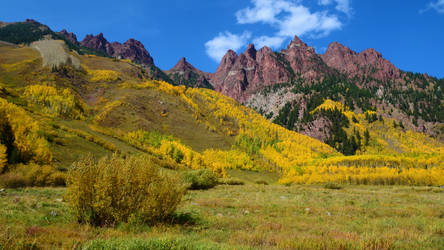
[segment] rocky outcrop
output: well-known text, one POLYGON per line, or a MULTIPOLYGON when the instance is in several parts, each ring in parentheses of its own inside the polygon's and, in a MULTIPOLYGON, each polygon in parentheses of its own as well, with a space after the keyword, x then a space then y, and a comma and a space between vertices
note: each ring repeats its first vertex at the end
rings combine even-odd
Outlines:
POLYGON ((170 70, 166 71, 167 75, 171 78, 174 84, 181 85, 185 85, 189 87, 193 87, 208 88, 212 89, 214 87, 208 82, 209 74, 201 71, 197 69, 192 65, 184 58, 181 58, 177 64, 170 70))
POLYGON ((332 71, 322 60, 320 56, 316 54, 313 48, 308 46, 297 37, 288 45, 287 50, 282 50, 278 53, 274 53, 270 48, 264 47, 257 51, 251 43, 243 54, 238 55, 230 49, 223 58, 216 72, 211 75, 211 81, 217 91, 243 102, 247 100, 249 96, 267 86, 282 83, 289 83, 294 81, 296 77, 301 77, 307 80, 313 80, 322 77, 332 71))
POLYGON ((312 82, 320 81, 327 76, 336 75, 340 72, 346 74, 351 78, 357 77, 364 78, 372 78, 385 82, 401 78, 401 71, 387 60, 383 58, 381 54, 373 49, 368 49, 359 53, 353 51, 336 42, 331 44, 325 54, 321 55, 317 54, 314 49, 295 36, 286 49, 283 49, 279 52, 272 52, 270 48, 265 47, 257 51, 253 45, 249 45, 246 51, 242 54, 238 55, 230 49, 223 58, 216 72, 210 75, 210 80, 216 90, 241 102, 245 102, 252 95, 258 91, 268 86, 283 83, 295 84, 299 82, 310 84, 312 82))
POLYGON ((124 43, 115 42, 109 43, 102 33, 96 36, 92 35, 87 35, 79 44, 85 47, 96 50, 101 51, 112 57, 123 59, 129 59, 137 63, 141 64, 150 65, 154 65, 153 59, 149 53, 141 42, 134 39, 130 39, 124 43))
POLYGON ((296 36, 295 36, 288 46, 286 50, 281 50, 281 54, 285 56, 286 61, 288 62, 293 73, 300 77, 301 77, 308 81, 320 79, 327 74, 333 73, 333 71, 323 62, 321 57, 317 54, 315 52, 314 48, 309 46, 301 40, 296 36))
POLYGON ((63 30, 59 32, 59 34, 66 38, 69 41, 73 44, 75 45, 79 45, 79 43, 77 39, 77 37, 74 33, 70 32, 66 32, 68 31, 65 29, 63 29, 63 30))
POLYGON ((266 86, 289 81, 290 76, 281 63, 276 55, 268 47, 264 47, 258 51, 255 48, 251 43, 243 54, 238 55, 230 49, 223 58, 220 65, 215 73, 210 75, 210 80, 217 91, 223 94, 243 102, 248 99, 248 97, 256 91, 266 86))
POLYGON ((93 34, 86 35, 86 37, 80 42, 80 46, 81 45, 88 48, 104 52, 108 54, 109 55, 107 51, 107 47, 109 46, 109 42, 104 38, 103 33, 101 33, 96 36, 92 35, 93 34))
POLYGON ((131 38, 123 44, 116 42, 111 43, 107 48, 107 53, 112 56, 117 58, 128 59, 140 64, 153 65, 154 63, 153 59, 149 53, 141 42, 131 38))
POLYGON ((332 42, 329 46, 325 54, 321 55, 322 58, 327 65, 349 75, 349 77, 365 77, 363 78, 371 77, 384 82, 397 79, 401 77, 401 71, 397 68, 389 61, 383 58, 381 54, 375 50, 370 48, 359 53, 357 53, 337 42, 332 42))

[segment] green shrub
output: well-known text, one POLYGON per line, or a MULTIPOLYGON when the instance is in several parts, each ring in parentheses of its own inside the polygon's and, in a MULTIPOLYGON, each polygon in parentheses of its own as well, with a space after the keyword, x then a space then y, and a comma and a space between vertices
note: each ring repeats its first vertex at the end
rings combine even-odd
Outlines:
POLYGON ((213 172, 209 170, 205 169, 201 169, 203 170, 195 170, 187 172, 184 177, 185 182, 189 184, 189 189, 196 190, 205 189, 209 189, 215 187, 218 183, 218 179, 217 175, 213 172))
POLYGON ((326 183, 324 186, 324 188, 329 189, 333 189, 337 190, 342 189, 342 186, 338 185, 340 184, 332 183, 326 183))
POLYGON ((220 180, 219 179, 219 184, 228 185, 244 185, 245 183, 245 182, 239 179, 233 178, 225 178, 220 180))
POLYGON ((170 217, 175 211, 185 193, 185 189, 178 176, 162 172, 149 156, 128 156, 125 160, 115 155, 97 161, 91 157, 87 157, 73 165, 68 174, 68 183, 67 199, 72 207, 73 211, 79 222, 99 226, 113 225, 122 222, 154 223, 162 221, 170 217))
POLYGON ((263 180, 258 180, 254 183, 261 185, 269 185, 267 181, 263 180))

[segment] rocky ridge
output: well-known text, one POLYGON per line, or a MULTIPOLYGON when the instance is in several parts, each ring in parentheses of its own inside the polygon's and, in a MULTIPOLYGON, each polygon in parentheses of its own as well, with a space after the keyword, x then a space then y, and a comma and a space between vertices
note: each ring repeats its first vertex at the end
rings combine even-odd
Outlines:
POLYGON ((72 33, 68 33, 65 29, 59 33, 74 44, 80 45, 88 48, 103 52, 112 57, 123 59, 129 59, 137 63, 145 65, 154 65, 154 60, 141 42, 134 39, 130 39, 124 43, 114 42, 110 42, 104 37, 103 32, 95 36, 91 34, 86 36, 81 42, 78 42, 76 35, 72 33))
POLYGON ((326 76, 335 75, 341 73, 346 74, 350 78, 358 77, 363 78, 372 78, 385 82, 401 78, 401 71, 392 64, 388 60, 384 59, 380 53, 373 49, 368 49, 361 52, 357 53, 342 45, 336 42, 331 43, 325 54, 321 55, 316 53, 314 49, 295 36, 286 49, 283 49, 279 52, 274 52, 266 46, 257 51, 252 43, 248 47, 245 52, 238 55, 232 50, 227 51, 215 73, 210 75, 210 81, 216 90, 241 102, 245 102, 253 94, 267 86, 284 83, 293 83, 298 79, 302 79, 307 83, 315 81, 322 81, 326 76))
POLYGON ((174 67, 165 73, 173 80, 174 84, 181 85, 185 85, 190 87, 213 88, 209 81, 209 73, 206 73, 199 70, 192 65, 183 57, 178 62, 174 67))

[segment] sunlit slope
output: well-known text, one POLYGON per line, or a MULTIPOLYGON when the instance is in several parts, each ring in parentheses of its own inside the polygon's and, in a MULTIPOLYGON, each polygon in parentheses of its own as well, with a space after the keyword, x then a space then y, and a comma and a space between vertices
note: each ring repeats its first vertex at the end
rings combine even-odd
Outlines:
MULTIPOLYGON (((28 48, 2 44, 2 49, 13 55, 20 54, 14 61, 4 58, 0 59, 5 63, 0 65, 2 84, 9 90, 7 99, 31 113, 38 120, 55 123, 56 130, 60 129, 87 138, 75 129, 97 136, 113 136, 129 144, 128 133, 140 131, 156 132, 162 135, 170 135, 173 141, 182 144, 198 154, 207 155, 203 158, 216 158, 206 161, 212 164, 219 161, 224 161, 224 166, 232 165, 237 160, 243 164, 234 164, 240 168, 269 169, 283 169, 275 155, 285 154, 295 163, 309 162, 317 158, 337 153, 328 146, 312 138, 289 131, 269 122, 253 111, 224 96, 210 90, 175 87, 165 82, 149 80, 143 69, 130 61, 113 59, 87 55, 83 56, 72 54, 81 60, 81 69, 75 69, 69 65, 50 69, 41 67, 41 59, 28 48), (89 125, 79 129, 78 123, 89 125)), ((110 146, 104 146, 108 151, 119 151, 110 146)))
POLYGON ((348 125, 344 128, 348 136, 352 136, 360 145, 361 150, 357 152, 357 155, 367 154, 396 155, 440 154, 444 154, 444 144, 425 134, 417 132, 404 128, 402 124, 393 119, 386 118, 373 111, 368 111, 361 114, 353 112, 346 106, 338 102, 326 99, 324 103, 316 108, 312 113, 316 113, 322 110, 336 110, 343 114, 349 120, 348 125), (366 133, 368 133, 368 139, 365 138, 366 133))
POLYGON ((360 149, 354 156, 337 156, 319 160, 315 164, 296 167, 291 170, 281 179, 281 183, 324 183, 328 182, 360 184, 380 184, 391 185, 396 184, 419 185, 444 185, 444 145, 430 136, 420 133, 405 129, 394 120, 376 116, 376 112, 367 112, 363 114, 354 113, 341 103, 328 100, 316 108, 313 113, 329 110, 334 110, 343 114, 351 122, 344 129, 348 137, 353 139, 360 149))
MULTIPOLYGON (((43 163, 68 169, 72 162, 89 153, 99 156, 115 153, 123 154, 148 153, 159 159, 163 167, 188 169, 209 168, 223 176, 227 169, 239 169, 276 172, 280 174, 282 183, 318 183, 329 182, 379 184, 442 185, 444 173, 443 164, 443 144, 423 134, 403 129, 401 125, 384 118, 375 119, 371 113, 357 114, 338 103, 327 100, 312 113, 335 109, 347 119, 349 125, 344 129, 348 139, 361 146, 354 156, 343 156, 328 145, 315 139, 286 129, 270 122, 254 111, 229 98, 209 89, 198 89, 172 85, 163 81, 151 80, 143 68, 129 61, 66 52, 75 57, 81 62, 79 69, 68 64, 57 67, 42 67, 42 59, 31 48, 0 44, 0 67, 0 96, 3 110, 19 110, 34 122, 28 134, 19 129, 15 133, 25 133, 22 144, 28 146, 25 151, 19 148, 16 141, 3 142, 10 150, 32 153, 27 159, 19 157, 10 163, 26 163, 47 154, 43 163), (28 145, 31 140, 38 140, 38 145, 28 145)), ((20 121, 10 115, 3 122, 6 127, 18 123, 17 128, 26 128, 26 120, 20 121)))

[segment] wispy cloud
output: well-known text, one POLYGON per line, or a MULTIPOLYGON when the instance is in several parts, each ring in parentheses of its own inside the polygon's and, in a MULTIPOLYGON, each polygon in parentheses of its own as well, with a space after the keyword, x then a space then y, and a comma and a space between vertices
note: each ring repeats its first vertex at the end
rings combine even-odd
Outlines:
POLYGON ((444 14, 444 0, 436 0, 438 1, 430 2, 428 5, 425 9, 420 10, 420 12, 421 14, 431 9, 433 9, 437 11, 438 13, 443 14, 444 14))
POLYGON ((266 46, 273 48, 277 48, 280 47, 285 40, 287 38, 283 37, 277 36, 272 37, 268 36, 261 36, 254 39, 253 42, 256 46, 260 48, 266 46))
POLYGON ((230 49, 237 50, 244 46, 252 36, 249 32, 245 32, 241 35, 233 34, 227 31, 220 34, 205 44, 206 49, 206 53, 213 59, 217 62, 221 60, 225 53, 230 49))
POLYGON ((337 16, 328 14, 326 11, 312 12, 306 7, 300 4, 285 0, 252 0, 253 6, 239 10, 236 14, 237 20, 239 24, 253 24, 258 23, 267 24, 277 29, 277 31, 274 36, 263 36, 253 39, 258 46, 269 46, 273 48, 280 47, 286 39, 295 35, 301 36, 304 35, 310 35, 314 37, 319 37, 328 35, 331 31, 342 28, 342 24, 337 16))
POLYGON ((434 9, 439 13, 440 13, 444 14, 444 0, 437 0, 439 1, 430 3, 430 6, 434 9))
POLYGON ((353 14, 353 10, 351 7, 351 0, 318 0, 318 4, 321 5, 326 6, 331 4, 336 3, 336 5, 335 9, 346 14, 346 15, 350 16, 353 14))
MULTIPOLYGON (((251 0, 251 5, 236 12, 235 16, 238 24, 258 24, 267 25, 275 30, 273 35, 258 36, 251 39, 258 47, 268 46, 272 48, 279 48, 287 39, 291 38, 295 35, 300 36, 307 36, 317 38, 327 36, 333 31, 341 29, 343 25, 338 15, 344 14, 349 17, 353 11, 350 5, 350 0, 318 0, 318 5, 324 9, 328 5, 334 5, 334 8, 329 8, 337 14, 333 14, 326 10, 312 11, 298 0, 251 0)), ((205 45, 209 56, 216 60, 220 60, 228 49, 236 50, 246 45, 251 37, 251 33, 247 32, 240 35, 236 35, 229 32, 221 33, 205 45)))

